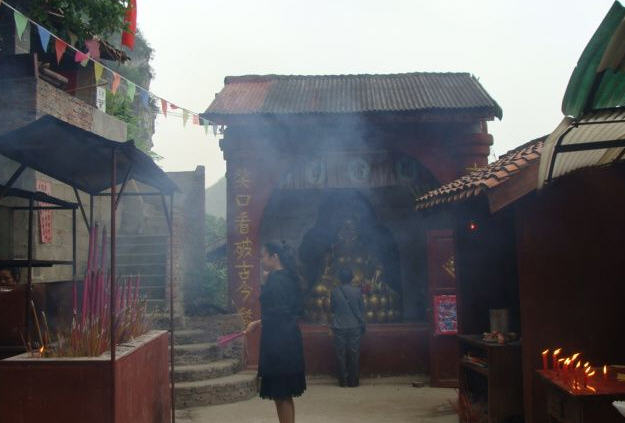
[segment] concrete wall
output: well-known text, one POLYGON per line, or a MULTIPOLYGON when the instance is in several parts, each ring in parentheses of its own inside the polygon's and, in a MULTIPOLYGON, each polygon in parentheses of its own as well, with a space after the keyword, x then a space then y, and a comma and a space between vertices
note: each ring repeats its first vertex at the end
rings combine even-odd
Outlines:
MULTIPOLYGON (((122 141, 126 139, 126 123, 107 115, 97 109, 33 76, 4 78, 0 74, 0 90, 3 94, 0 99, 0 133, 5 133, 27 124, 44 115, 49 114, 84 129, 114 140, 122 141)), ((52 219, 53 236, 50 244, 39 243, 38 223, 38 212, 34 213, 34 257, 42 259, 72 260, 72 238, 71 211, 54 211, 52 219)), ((2 257, 19 258, 27 258, 27 243, 28 213, 22 211, 14 212, 11 220, 11 213, 5 208, 0 207, 1 232, 0 241, 0 250, 2 257)), ((27 190, 34 190, 37 180, 50 181, 52 190, 50 195, 65 200, 75 202, 76 198, 71 187, 33 170, 27 169, 20 177, 15 186, 27 190)), ((40 282, 67 280, 72 278, 72 266, 57 266, 52 268, 34 269, 33 281, 40 282)), ((77 217, 77 229, 78 275, 83 274, 88 244, 88 232, 79 211, 77 217)), ((94 219, 108 225, 110 215, 108 198, 95 199, 94 219)), ((0 183, 5 183, 18 166, 18 164, 0 155, 0 183)), ((5 199, 0 201, 0 205, 26 205, 25 200, 5 199)), ((83 193, 81 197, 88 213, 88 196, 83 193)), ((123 204, 117 212, 121 220, 123 204)))

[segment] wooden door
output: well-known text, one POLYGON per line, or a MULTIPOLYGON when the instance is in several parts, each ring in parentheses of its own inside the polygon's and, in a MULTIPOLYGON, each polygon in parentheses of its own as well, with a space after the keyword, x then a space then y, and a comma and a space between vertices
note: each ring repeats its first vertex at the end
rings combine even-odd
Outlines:
POLYGON ((436 316, 437 310, 435 302, 444 302, 452 313, 457 315, 454 303, 456 292, 455 264, 454 255, 455 251, 453 234, 453 230, 432 230, 427 233, 428 300, 429 306, 428 316, 430 323, 430 365, 431 385, 438 387, 458 387, 459 358, 458 354, 458 341, 453 327, 457 328, 457 321, 450 318, 446 321, 447 325, 438 325, 436 316))

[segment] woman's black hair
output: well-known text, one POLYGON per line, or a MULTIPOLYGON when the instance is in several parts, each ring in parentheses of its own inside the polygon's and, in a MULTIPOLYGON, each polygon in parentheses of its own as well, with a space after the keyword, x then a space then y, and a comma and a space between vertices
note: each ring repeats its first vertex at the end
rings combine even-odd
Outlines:
POLYGON ((20 282, 20 272, 19 268, 15 267, 0 267, 0 270, 5 270, 9 271, 13 279, 16 284, 20 282))
POLYGON ((338 278, 341 284, 346 284, 350 283, 353 279, 353 274, 352 270, 348 267, 344 267, 339 269, 338 274, 338 278))
POLYGON ((281 243, 276 241, 269 241, 264 244, 264 247, 267 251, 270 256, 276 254, 280 260, 281 263, 284 269, 291 273, 294 277, 298 277, 296 262, 294 255, 292 252, 290 247, 283 241, 281 243))

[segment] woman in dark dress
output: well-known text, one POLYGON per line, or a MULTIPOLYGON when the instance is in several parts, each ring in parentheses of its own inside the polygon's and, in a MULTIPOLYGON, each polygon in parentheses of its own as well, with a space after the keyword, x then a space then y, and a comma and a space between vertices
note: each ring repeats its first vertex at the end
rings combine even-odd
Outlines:
POLYGON ((302 338, 297 321, 302 312, 302 298, 293 258, 286 246, 271 241, 261 248, 261 263, 263 270, 267 275, 266 281, 262 287, 260 296, 261 310, 261 320, 250 323, 245 332, 253 330, 256 326, 261 325, 260 355, 259 359, 260 397, 275 400, 279 423, 294 423, 295 417, 293 398, 301 395, 306 390, 305 371, 303 355, 302 338))

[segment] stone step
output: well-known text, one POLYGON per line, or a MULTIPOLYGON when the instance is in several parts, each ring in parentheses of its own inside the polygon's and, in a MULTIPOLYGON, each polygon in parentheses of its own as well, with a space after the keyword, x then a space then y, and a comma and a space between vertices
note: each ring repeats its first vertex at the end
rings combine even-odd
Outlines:
POLYGON ((166 291, 166 287, 162 285, 154 286, 146 286, 142 284, 140 287, 140 295, 145 298, 150 299, 167 300, 165 297, 166 291))
POLYGON ((175 364, 180 365, 205 364, 223 359, 224 355, 224 351, 215 343, 204 342, 204 343, 174 345, 175 364))
POLYGON ((124 275, 134 275, 155 274, 159 274, 165 275, 166 269, 166 262, 164 261, 160 263, 155 263, 143 264, 139 263, 123 264, 118 264, 116 268, 118 273, 124 275))
POLYGON ((153 313, 164 312, 167 308, 167 302, 163 299, 152 299, 148 298, 144 301, 146 301, 146 309, 149 313, 153 313))
POLYGON ((230 403, 249 399, 255 396, 257 391, 256 384, 256 372, 252 371, 245 371, 233 375, 217 378, 199 381, 177 383, 175 388, 176 392, 176 408, 183 408, 230 403))
POLYGON ((119 246, 134 245, 167 244, 169 240, 169 234, 164 234, 138 235, 134 234, 126 235, 121 234, 116 237, 118 247, 119 246))
POLYGON ((210 335, 205 331, 201 329, 185 329, 181 330, 176 330, 174 334, 175 340, 175 344, 181 345, 186 344, 201 343, 214 341, 217 339, 210 339, 210 335))
POLYGON ((204 364, 187 365, 175 366, 175 378, 176 382, 184 382, 199 381, 224 377, 235 373, 242 369, 240 360, 234 359, 224 359, 204 364))
POLYGON ((167 254, 162 252, 158 253, 135 253, 117 254, 117 265, 138 264, 155 264, 166 263, 167 259, 167 254))
POLYGON ((167 254, 169 250, 169 246, 168 242, 166 243, 159 243, 137 244, 127 243, 117 247, 117 256, 128 254, 139 253, 143 254, 158 253, 163 253, 167 254))
POLYGON ((121 277, 129 278, 133 278, 139 275, 140 281, 140 286, 164 286, 168 280, 167 276, 165 272, 159 273, 141 273, 141 274, 125 272, 126 273, 119 273, 121 277))

